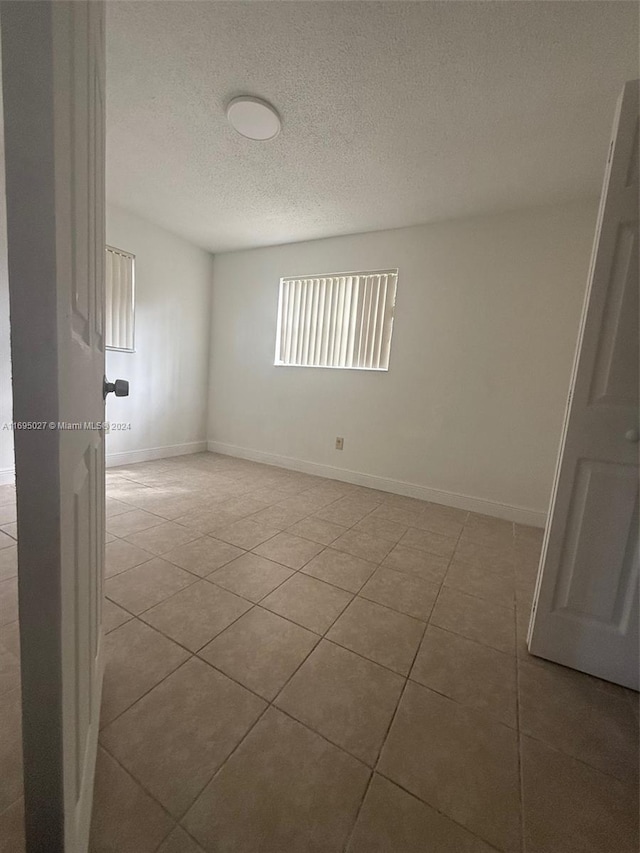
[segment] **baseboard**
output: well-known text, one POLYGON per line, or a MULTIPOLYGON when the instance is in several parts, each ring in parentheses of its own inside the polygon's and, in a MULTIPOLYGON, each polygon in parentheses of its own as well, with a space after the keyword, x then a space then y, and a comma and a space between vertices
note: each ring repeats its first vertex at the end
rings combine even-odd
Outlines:
MULTIPOLYGON (((207 441, 200 441, 182 444, 113 453, 107 453, 105 459, 106 467, 111 467, 160 459, 175 456, 185 455, 207 451, 207 441)), ((15 467, 8 468, 0 469, 0 485, 13 484, 15 480, 15 467)))
POLYGON ((10 467, 8 468, 0 469, 0 485, 6 485, 13 484, 15 480, 15 467, 10 467))
POLYGON ((417 484, 369 474, 246 448, 217 441, 211 440, 206 443, 208 451, 250 460, 384 491, 496 517, 535 527, 544 527, 546 522, 546 513, 541 511, 431 488, 417 484))
POLYGON ((206 451, 207 449, 207 441, 200 441, 181 444, 113 453, 106 453, 106 467, 111 467, 155 460, 170 457, 184 455, 206 451))

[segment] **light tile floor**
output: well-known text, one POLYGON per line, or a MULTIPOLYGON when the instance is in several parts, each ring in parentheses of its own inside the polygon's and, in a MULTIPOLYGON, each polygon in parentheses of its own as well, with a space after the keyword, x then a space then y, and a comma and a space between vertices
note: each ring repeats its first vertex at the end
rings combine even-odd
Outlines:
MULTIPOLYGON (((541 541, 539 530, 415 500, 249 462, 206 453, 108 470, 105 625, 107 658, 91 844, 92 853, 468 853, 638 853, 638 694, 529 656, 524 639, 541 541)), ((14 492, 3 485, 0 498, 0 853, 20 853, 22 818, 14 492)))

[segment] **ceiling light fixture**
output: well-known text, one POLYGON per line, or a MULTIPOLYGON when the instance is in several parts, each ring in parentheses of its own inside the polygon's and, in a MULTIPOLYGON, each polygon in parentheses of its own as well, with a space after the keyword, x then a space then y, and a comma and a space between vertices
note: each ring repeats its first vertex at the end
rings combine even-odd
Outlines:
POLYGON ((279 134, 281 127, 281 120, 275 108, 265 101, 251 96, 241 96, 235 98, 228 104, 226 112, 227 118, 231 126, 240 134, 249 139, 262 141, 272 139, 279 134))

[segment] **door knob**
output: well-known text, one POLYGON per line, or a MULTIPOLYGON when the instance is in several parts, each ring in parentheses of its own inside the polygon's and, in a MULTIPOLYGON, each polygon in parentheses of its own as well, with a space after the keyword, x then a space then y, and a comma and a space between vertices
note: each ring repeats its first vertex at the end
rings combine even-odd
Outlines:
POLYGON ((625 434, 625 438, 628 442, 633 443, 637 443, 640 438, 640 432, 637 428, 633 428, 628 430, 625 434))
POLYGON ((106 398, 107 394, 113 392, 118 397, 129 396, 129 384, 128 380, 118 379, 113 383, 109 382, 104 376, 103 383, 103 398, 106 398))

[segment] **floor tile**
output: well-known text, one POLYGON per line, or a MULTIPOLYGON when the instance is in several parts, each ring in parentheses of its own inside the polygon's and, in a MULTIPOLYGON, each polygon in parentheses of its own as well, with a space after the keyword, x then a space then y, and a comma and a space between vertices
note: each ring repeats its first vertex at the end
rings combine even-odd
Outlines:
POLYGON ((3 770, 0 774, 0 812, 9 807, 22 795, 23 779, 22 775, 21 706, 21 694, 19 686, 8 692, 0 695, 0 766, 3 770))
POLYGON ((610 853, 637 853, 639 847, 637 790, 533 739, 522 735, 523 818, 526 853, 610 853))
POLYGON ((345 649, 323 640, 293 677, 276 700, 276 705, 361 760, 372 766, 376 759, 398 701, 404 682, 401 677, 345 649))
POLYGON ((556 668, 545 667, 521 661, 519 665, 520 727, 522 732, 543 741, 549 745, 629 784, 638 784, 638 730, 637 721, 626 697, 601 691, 590 678, 574 671, 563 672, 556 668))
POLYGON ((0 853, 25 853, 24 820, 24 800, 20 798, 5 810, 0 812, 0 853))
POLYGON ((0 544, 0 550, 5 550, 14 545, 18 538, 17 529, 17 523, 14 522, 2 524, 0 527, 0 532, 10 537, 14 542, 7 542, 5 537, 3 534, 0 544))
POLYGON ((102 622, 104 634, 107 634, 121 625, 133 618, 133 616, 113 602, 104 597, 103 602, 102 622))
POLYGON ((0 626, 6 625, 18 619, 18 596, 17 577, 0 581, 0 626))
POLYGON ((90 845, 90 853, 155 853, 158 845, 172 828, 173 821, 161 806, 141 788, 119 764, 100 747, 97 756, 90 845))
POLYGON ((296 573, 261 602, 261 606, 319 634, 324 634, 352 599, 352 594, 302 573, 296 573))
POLYGON ((327 521, 349 528, 361 520, 371 512, 371 507, 346 501, 340 500, 315 512, 315 517, 327 521))
POLYGON ((419 577, 380 567, 371 577, 359 593, 362 597, 426 622, 429 618, 439 590, 439 586, 423 580, 419 577))
POLYGON ((19 625, 17 620, 1 627, 0 628, 0 647, 10 652, 18 658, 20 657, 20 648, 19 625))
POLYGON ((325 545, 329 545, 343 533, 345 532, 346 528, 331 522, 327 521, 311 516, 300 521, 288 528, 288 532, 294 535, 325 545))
POLYGON ((17 526, 14 524, 3 525, 3 529, 0 529, 0 551, 10 548, 15 546, 17 531, 17 526))
POLYGON ((162 633, 193 652, 199 650, 246 612, 252 606, 246 600, 203 579, 182 590, 144 613, 141 618, 162 633))
POLYGON ((495 849, 445 816, 379 775, 374 774, 346 853, 428 853, 495 853, 495 849))
POLYGON ((420 512, 428 505, 426 502, 421 499, 409 496, 397 494, 390 492, 385 492, 381 494, 383 498, 382 504, 386 506, 391 506, 402 509, 420 512))
POLYGON ((350 592, 358 592, 376 569, 375 564, 354 556, 333 549, 328 547, 320 554, 304 566, 302 570, 304 573, 325 581, 350 592))
POLYGON ((201 847, 178 825, 158 849, 157 853, 204 853, 201 847))
POLYGON ((507 578, 499 574, 495 574, 481 566, 462 562, 454 557, 450 564, 444 580, 444 585, 487 600, 499 605, 512 608, 515 606, 515 582, 513 578, 507 578))
POLYGON ((297 510, 290 508, 281 507, 277 505, 273 505, 259 512, 252 516, 252 520, 264 526, 284 530, 302 519, 308 514, 306 510, 297 510))
POLYGON ((105 593, 111 599, 133 614, 139 614, 196 581, 195 577, 161 558, 156 557, 140 565, 107 579, 105 583, 105 593))
POLYGON ((536 527, 518 524, 514 524, 514 536, 516 544, 522 543, 526 543, 532 546, 537 547, 539 551, 541 548, 544 536, 544 527, 536 527))
POLYGON ((192 573, 205 577, 243 554, 242 549, 212 537, 205 535, 185 544, 174 548, 163 555, 164 559, 192 573))
POLYGON ((513 578, 516 560, 516 548, 503 545, 488 545, 466 538, 463 532, 455 548, 455 557, 468 564, 478 565, 482 568, 488 569, 495 574, 501 574, 509 578, 513 578))
POLYGON ((393 521, 388 521, 378 516, 369 515, 354 525, 353 530, 359 533, 373 536, 377 538, 385 539, 394 544, 398 542, 407 531, 408 527, 393 521))
POLYGON ((333 543, 332 547, 336 549, 370 561, 376 563, 380 563, 387 555, 392 548, 394 543, 386 539, 352 529, 346 532, 333 543))
POLYGON ((273 699, 318 642, 317 635, 269 611, 256 607, 242 617, 218 636, 199 653, 201 657, 232 678, 269 701, 273 699))
POLYGON ((253 602, 258 602, 293 574, 292 570, 286 568, 281 565, 248 552, 207 577, 208 580, 253 602))
POLYGON ((288 497, 288 493, 269 487, 262 486, 251 491, 251 494, 255 499, 260 500, 269 505, 275 504, 282 500, 286 499, 288 497))
POLYGON ((223 513, 218 509, 214 507, 190 512, 175 519, 175 522, 198 532, 204 535, 231 524, 239 519, 236 515, 228 513, 223 513))
POLYGON ((396 545, 382 563, 382 567, 391 569, 402 573, 414 575, 430 583, 440 584, 446 575, 449 559, 444 557, 400 545, 396 545))
POLYGON ((205 790, 185 817, 184 825, 209 853, 236 853, 254 851, 280 853, 339 853, 345 845, 368 781, 369 771, 360 763, 289 717, 271 708, 260 721, 205 790))
POLYGON ((19 656, 18 656, 8 649, 0 642, 0 696, 20 687, 20 680, 21 664, 19 656))
POLYGON ((428 504, 421 512, 419 517, 412 526, 422 530, 426 530, 440 535, 457 538, 461 533, 464 524, 468 516, 468 512, 454 508, 433 504, 428 504))
POLYGON ((117 539, 106 544, 105 549, 105 578, 108 578, 119 573, 136 566, 151 559, 154 555, 123 540, 117 539))
POLYGON ((2 525, 11 523, 16 522, 17 518, 17 509, 15 503, 11 503, 4 505, 0 505, 0 524, 2 525))
POLYGON ((424 632, 425 624, 411 617, 361 598, 355 598, 338 619, 327 634, 327 638, 403 675, 408 674, 424 632))
POLYGON ((107 497, 105 501, 105 514, 107 519, 120 515, 126 512, 131 512, 133 508, 131 505, 113 498, 107 497))
POLYGON ((6 505, 14 503, 16 498, 15 486, 14 482, 0 485, 0 505, 6 505))
POLYGON ((165 519, 140 509, 133 509, 130 511, 107 519, 106 528, 109 532, 119 537, 124 537, 152 527, 165 523, 165 519))
POLYGON ((515 654, 515 620, 513 610, 498 606, 488 601, 443 586, 432 613, 430 623, 507 653, 515 654))
POLYGON ((408 508, 387 502, 378 507, 372 512, 371 517, 375 517, 408 527, 413 525, 418 521, 421 516, 421 510, 417 508, 408 508))
POLYGON ((435 691, 483 712, 497 721, 515 728, 517 723, 516 665, 514 657, 458 635, 430 625, 427 630, 411 672, 412 679, 435 691))
POLYGON ((220 528, 216 532, 217 538, 241 548, 249 550, 272 538, 279 532, 279 528, 259 523, 250 518, 243 518, 228 526, 220 528))
POLYGON ((198 532, 170 521, 167 521, 161 524, 137 533, 127 536, 127 541, 155 555, 160 556, 176 547, 187 543, 199 538, 198 532))
POLYGON ((0 550, 0 582, 7 579, 15 577, 17 574, 17 546, 15 545, 12 547, 0 550))
POLYGON ((462 536, 466 540, 489 546, 514 545, 514 526, 513 522, 474 513, 470 513, 465 524, 462 536))
POLYGON ((265 557, 295 570, 300 569, 314 557, 323 550, 323 546, 310 540, 298 537, 288 532, 281 532, 275 536, 254 549, 254 553, 265 557))
POLYGON ((193 657, 101 732, 101 742, 149 792, 177 818, 181 816, 265 708, 266 703, 202 661, 193 657))
POLYGON ((409 681, 383 748, 378 768, 379 772, 493 845, 509 853, 519 851, 519 797, 518 750, 515 730, 487 721, 486 716, 409 681))
POLYGON ((228 512, 232 513, 240 518, 247 517, 267 508, 270 505, 266 502, 247 495, 234 497, 227 500, 220 505, 220 509, 224 512, 228 512))
POLYGON ((105 656, 106 662, 103 687, 101 717, 102 726, 111 721, 169 674, 189 657, 189 653, 151 628, 134 619, 111 632, 105 637, 105 656))
POLYGON ((400 544, 406 547, 412 548, 449 559, 453 554, 457 541, 456 537, 446 536, 426 530, 419 529, 410 527, 406 534, 400 539, 400 544))

